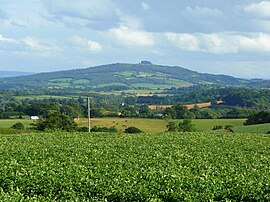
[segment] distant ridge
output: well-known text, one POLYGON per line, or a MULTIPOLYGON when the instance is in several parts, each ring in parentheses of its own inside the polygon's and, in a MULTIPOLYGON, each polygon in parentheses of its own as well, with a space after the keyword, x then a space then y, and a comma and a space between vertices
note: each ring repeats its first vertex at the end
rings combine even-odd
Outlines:
POLYGON ((12 77, 23 76, 34 74, 35 73, 29 72, 14 71, 0 71, 0 78, 8 77, 12 77))
POLYGON ((163 89, 185 87, 195 85, 208 85, 241 86, 260 86, 261 82, 266 88, 269 84, 269 81, 255 80, 241 79, 226 75, 218 75, 201 73, 177 66, 168 66, 152 64, 150 61, 143 61, 138 64, 132 64, 120 63, 104 65, 80 69, 34 74, 32 75, 7 78, 0 78, 0 89, 16 88, 21 89, 21 88, 28 89, 71 89, 88 90, 90 89, 98 91, 118 91, 130 89, 163 89))

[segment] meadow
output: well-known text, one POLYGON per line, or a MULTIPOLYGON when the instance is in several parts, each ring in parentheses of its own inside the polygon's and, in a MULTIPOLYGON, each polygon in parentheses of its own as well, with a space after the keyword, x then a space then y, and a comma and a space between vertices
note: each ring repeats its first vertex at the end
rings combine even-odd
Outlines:
POLYGON ((132 135, 115 133, 72 133, 57 132, 53 133, 46 133, 18 135, 1 135, 0 156, 0 201, 57 201, 177 201, 270 201, 270 172, 269 168, 270 160, 270 136, 261 134, 192 133, 155 133, 133 134, 132 135))
MULTIPOLYGON (((167 130, 166 124, 170 121, 180 122, 182 120, 176 120, 154 119, 130 118, 91 118, 91 126, 104 127, 116 127, 119 132, 124 131, 127 127, 134 126, 140 129, 145 132, 163 132, 167 130)), ((270 124, 262 124, 258 125, 244 126, 245 119, 196 119, 191 121, 195 126, 195 130, 198 132, 208 132, 212 131, 213 127, 217 125, 223 125, 221 126, 229 125, 233 126, 234 132, 241 133, 265 133, 270 131, 270 124)), ((31 125, 35 121, 24 119, 0 119, 0 129, 10 128, 14 123, 20 122, 24 124, 26 128, 32 127, 31 125)), ((76 121, 81 128, 83 126, 88 127, 88 120, 85 118, 81 118, 76 121)))
MULTIPOLYGON (((154 119, 145 119, 139 118, 141 119, 131 118, 92 118, 91 122, 93 126, 104 127, 116 127, 119 131, 123 131, 126 127, 134 126, 140 129, 145 132, 163 132, 167 130, 167 125, 169 121, 181 122, 180 121, 182 120, 176 120, 154 119)), ((200 132, 207 131, 211 131, 215 125, 222 125, 243 126, 245 119, 194 119, 196 120, 192 120, 192 123, 196 125, 195 126, 196 131, 200 132)), ((87 126, 88 122, 87 123, 87 119, 83 118, 78 121, 79 126, 87 126)))

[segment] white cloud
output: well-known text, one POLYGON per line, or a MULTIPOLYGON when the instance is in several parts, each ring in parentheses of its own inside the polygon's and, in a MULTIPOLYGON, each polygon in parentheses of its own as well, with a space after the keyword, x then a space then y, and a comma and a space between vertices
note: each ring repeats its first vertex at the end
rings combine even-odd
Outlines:
POLYGON ((33 37, 27 37, 18 39, 8 38, 7 38, 0 34, 0 51, 3 51, 12 53, 29 54, 38 55, 44 57, 49 57, 57 55, 60 51, 59 47, 57 47, 54 43, 50 42, 41 41, 37 38, 33 37))
POLYGON ((74 45, 80 48, 82 48, 89 51, 94 53, 95 52, 99 52, 103 50, 103 48, 101 44, 95 41, 90 40, 83 38, 79 36, 74 36, 71 40, 74 45))
POLYGON ((141 9, 146 11, 147 10, 151 9, 150 8, 150 7, 147 3, 143 2, 141 4, 141 9))
POLYGON ((152 34, 141 30, 133 29, 128 28, 130 27, 124 26, 119 26, 121 27, 114 28, 109 30, 109 34, 115 38, 120 43, 126 46, 131 48, 138 47, 152 46, 156 44, 155 43, 154 38, 152 34))
POLYGON ((262 1, 258 3, 254 3, 249 5, 245 7, 245 11, 252 14, 253 15, 259 17, 270 17, 270 1, 262 1))
POLYGON ((270 35, 261 33, 249 33, 245 34, 235 33, 214 33, 210 34, 198 33, 193 34, 181 33, 166 33, 167 40, 177 47, 184 51, 204 52, 216 54, 234 54, 242 52, 270 52, 270 35))
POLYGON ((109 0, 78 0, 74 1, 66 0, 43 0, 49 14, 48 19, 59 21, 71 26, 79 26, 99 29, 103 29, 112 26, 118 22, 119 20, 116 10, 116 8, 113 3, 109 0))

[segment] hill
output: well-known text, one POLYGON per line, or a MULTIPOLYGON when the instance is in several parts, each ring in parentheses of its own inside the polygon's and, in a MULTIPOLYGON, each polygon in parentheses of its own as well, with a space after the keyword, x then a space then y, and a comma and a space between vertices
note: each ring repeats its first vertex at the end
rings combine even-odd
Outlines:
POLYGON ((23 76, 34 74, 35 73, 27 72, 12 71, 0 71, 0 78, 8 77, 12 77, 23 76))
POLYGON ((261 81, 259 80, 247 80, 225 75, 217 75, 195 72, 182 67, 174 66, 169 66, 155 65, 149 62, 148 63, 142 62, 138 64, 121 64, 121 63, 105 65, 81 69, 36 74, 32 75, 9 78, 4 78, 0 79, 0 89, 14 88, 35 89, 73 89, 88 90, 93 87, 97 91, 111 91, 133 89, 164 89, 174 87, 184 87, 201 84, 213 84, 235 86, 243 86, 251 84, 256 85, 261 81))

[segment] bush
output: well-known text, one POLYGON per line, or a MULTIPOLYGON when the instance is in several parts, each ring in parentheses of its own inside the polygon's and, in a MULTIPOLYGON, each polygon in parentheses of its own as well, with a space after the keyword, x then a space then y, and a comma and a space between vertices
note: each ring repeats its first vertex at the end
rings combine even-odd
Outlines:
POLYGON ((125 129, 125 133, 141 133, 144 132, 139 129, 135 127, 131 126, 132 127, 129 127, 125 129))
POLYGON ((269 131, 265 134, 270 134, 270 131, 269 131))
POLYGON ((213 130, 216 130, 223 129, 223 126, 221 125, 215 125, 213 128, 213 130))
POLYGON ((94 126, 91 130, 91 132, 113 132, 111 133, 117 132, 117 129, 114 127, 109 128, 107 127, 100 127, 94 126))
POLYGON ((233 127, 232 125, 225 125, 225 128, 226 130, 230 128, 234 128, 233 127))
POLYGON ((186 119, 184 120, 182 121, 184 122, 180 122, 179 125, 179 131, 184 132, 190 132, 195 131, 195 126, 190 119, 186 119))
POLYGON ((169 122, 167 126, 167 131, 170 132, 177 132, 178 130, 178 126, 176 122, 169 122))
POLYGON ((13 129, 20 130, 24 130, 25 128, 24 124, 20 123, 22 122, 18 122, 14 124, 10 127, 13 129))

